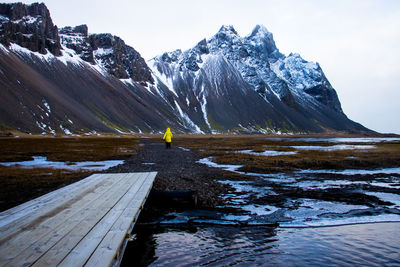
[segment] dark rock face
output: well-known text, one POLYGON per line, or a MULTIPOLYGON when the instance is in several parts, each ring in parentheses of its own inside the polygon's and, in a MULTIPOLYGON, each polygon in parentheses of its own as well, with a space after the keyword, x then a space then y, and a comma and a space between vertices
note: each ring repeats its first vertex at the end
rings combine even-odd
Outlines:
POLYGON ((93 64, 95 64, 93 54, 93 50, 89 42, 88 33, 88 29, 87 25, 78 25, 80 26, 72 27, 68 26, 63 28, 59 30, 59 34, 61 42, 64 45, 68 48, 72 49, 84 60, 93 64))
POLYGON ((8 46, 11 42, 15 43, 32 51, 47 54, 47 49, 54 55, 59 57, 61 47, 57 27, 53 23, 48 8, 42 3, 40 4, 36 3, 28 6, 21 3, 14 4, 0 4, 0 42, 8 46))
POLYGON ((120 79, 124 79, 131 78, 135 81, 144 83, 148 82, 152 83, 154 82, 149 69, 145 61, 136 50, 129 46, 119 37, 108 34, 94 34, 89 36, 89 42, 93 50, 94 57, 97 63, 98 63, 106 68, 110 74, 120 79))

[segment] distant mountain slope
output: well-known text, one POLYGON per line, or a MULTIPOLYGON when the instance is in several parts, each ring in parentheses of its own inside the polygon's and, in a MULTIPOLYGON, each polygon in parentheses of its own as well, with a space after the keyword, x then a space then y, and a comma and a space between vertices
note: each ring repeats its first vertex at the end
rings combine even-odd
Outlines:
POLYGON ((336 93, 317 64, 305 61, 297 54, 285 56, 276 48, 272 35, 262 26, 257 26, 249 36, 239 37, 232 26, 223 26, 218 33, 209 40, 203 40, 191 49, 183 52, 179 50, 155 57, 147 63, 134 48, 127 45, 121 38, 108 34, 88 34, 87 25, 58 29, 53 23, 48 10, 44 4, 0 4, 0 129, 15 129, 23 132, 61 134, 105 132, 161 132, 168 126, 179 132, 197 132, 201 133, 231 132, 290 133, 335 131, 360 132, 369 130, 347 118, 342 110, 336 93))

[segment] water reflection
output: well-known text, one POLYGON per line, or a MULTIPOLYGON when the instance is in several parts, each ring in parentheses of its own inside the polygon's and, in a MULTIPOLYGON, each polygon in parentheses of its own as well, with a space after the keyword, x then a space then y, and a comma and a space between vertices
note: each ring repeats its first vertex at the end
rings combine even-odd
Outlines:
POLYGON ((144 226, 136 225, 135 230, 137 235, 135 240, 129 243, 121 266, 197 266, 201 265, 222 266, 233 265, 246 266, 250 265, 267 266, 351 266, 359 265, 368 266, 397 266, 400 262, 400 239, 396 238, 400 230, 400 223, 377 223, 373 224, 363 224, 329 227, 307 228, 292 228, 288 229, 269 227, 248 227, 214 226, 167 228, 144 226))

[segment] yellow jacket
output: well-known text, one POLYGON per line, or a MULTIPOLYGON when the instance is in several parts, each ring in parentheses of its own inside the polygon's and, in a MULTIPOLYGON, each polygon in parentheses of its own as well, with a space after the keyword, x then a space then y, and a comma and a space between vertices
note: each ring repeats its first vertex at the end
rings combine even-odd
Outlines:
POLYGON ((171 133, 170 128, 167 128, 167 129, 163 137, 163 141, 164 140, 169 143, 173 142, 172 141, 173 134, 171 133))

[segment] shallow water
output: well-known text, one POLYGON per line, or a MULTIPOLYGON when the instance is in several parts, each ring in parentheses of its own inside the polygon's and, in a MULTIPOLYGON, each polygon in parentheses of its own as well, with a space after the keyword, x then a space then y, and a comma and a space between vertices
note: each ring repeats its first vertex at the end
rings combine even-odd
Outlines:
POLYGON ((140 227, 136 229, 136 238, 128 244, 121 266, 198 266, 202 265, 217 266, 322 266, 400 266, 400 223, 375 223, 329 227, 305 228, 297 228, 249 227, 217 226, 177 228, 152 228, 140 227))
POLYGON ((367 138, 342 138, 334 137, 330 138, 308 137, 285 138, 276 137, 273 137, 271 138, 265 138, 265 140, 278 141, 295 141, 316 142, 322 142, 343 143, 371 143, 392 142, 400 142, 400 138, 396 137, 387 137, 379 138, 375 137, 367 138))
MULTIPOLYGON (((213 162, 213 158, 209 157, 197 161, 208 166, 224 169, 236 173, 254 177, 254 180, 239 181, 224 180, 219 182, 232 187, 233 191, 222 197, 226 202, 225 208, 233 208, 237 210, 233 213, 224 215, 220 218, 225 224, 227 220, 241 223, 245 222, 249 225, 274 223, 278 223, 282 226, 294 227, 338 225, 360 223, 383 222, 400 222, 400 207, 398 203, 400 195, 400 167, 392 168, 365 169, 329 170, 314 170, 304 169, 286 173, 246 173, 238 170, 242 165, 221 165, 213 162), (268 199, 276 196, 285 198, 286 202, 278 206, 268 203, 268 199), (313 200, 312 194, 321 195, 313 200), (357 201, 352 201, 353 196, 361 199, 357 201), (339 189, 342 195, 334 196, 339 189), (306 190, 308 194, 301 194, 306 190), (277 211, 271 214, 271 210, 277 211)), ((390 141, 399 141, 400 138, 281 138, 287 141, 300 139, 305 141, 309 141, 309 145, 295 148, 302 149, 309 149, 333 151, 339 149, 351 149, 355 150, 376 147, 372 144, 390 141), (316 145, 319 141, 329 141, 337 144, 325 147, 316 145), (370 143, 367 145, 350 145, 345 143, 370 143)), ((249 150, 238 151, 238 152, 260 154, 249 150)))
POLYGON ((125 163, 123 160, 116 160, 94 161, 71 162, 55 161, 51 161, 47 160, 47 157, 39 156, 33 156, 33 160, 28 161, 12 162, 0 162, 0 165, 7 166, 13 166, 25 168, 51 168, 60 169, 77 170, 81 169, 86 170, 105 170, 114 166, 125 163))

